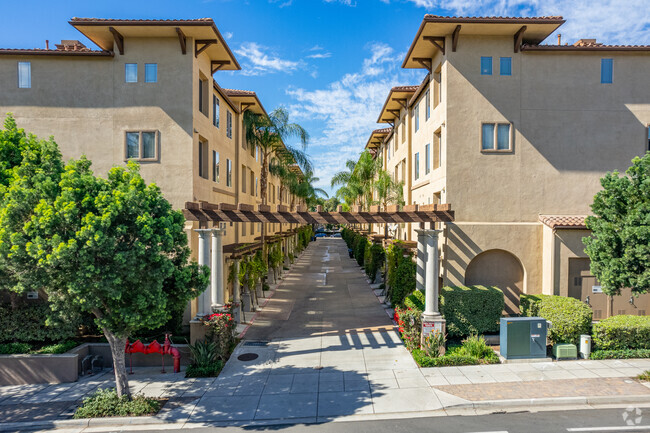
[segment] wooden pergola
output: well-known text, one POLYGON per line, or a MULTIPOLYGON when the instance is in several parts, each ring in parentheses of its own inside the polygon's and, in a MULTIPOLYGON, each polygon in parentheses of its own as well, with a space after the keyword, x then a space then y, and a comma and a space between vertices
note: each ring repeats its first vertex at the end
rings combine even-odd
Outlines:
POLYGON ((351 212, 343 212, 340 205, 336 212, 324 212, 320 205, 315 212, 308 212, 305 206, 299 206, 291 210, 287 206, 277 205, 273 211, 269 205, 260 205, 256 206, 244 204, 234 205, 226 203, 216 204, 204 202, 187 202, 183 212, 187 220, 201 223, 214 222, 273 223, 286 224, 381 224, 454 222, 454 212, 449 204, 415 205, 400 206, 391 205, 381 210, 379 206, 371 206, 370 211, 362 211, 360 206, 354 206, 351 212))

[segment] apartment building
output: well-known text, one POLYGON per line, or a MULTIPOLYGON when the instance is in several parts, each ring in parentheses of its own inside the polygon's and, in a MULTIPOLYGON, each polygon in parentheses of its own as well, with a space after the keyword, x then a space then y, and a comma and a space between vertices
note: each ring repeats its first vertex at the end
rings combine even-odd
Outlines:
POLYGON ((565 22, 561 17, 510 18, 448 17, 425 15, 402 66, 409 69, 423 69, 428 73, 418 89, 396 98, 392 89, 379 117, 379 123, 390 123, 393 129, 367 144, 385 159, 385 167, 399 179, 405 164, 409 204, 451 203, 457 221, 447 224, 441 237, 442 284, 493 284, 505 289, 507 310, 516 314, 519 293, 543 293, 576 297, 592 303, 596 319, 613 313, 644 314, 646 309, 625 301, 622 307, 605 300, 590 272, 581 238, 590 234, 583 223, 595 193, 600 189, 599 179, 608 171, 624 172, 634 158, 650 150, 650 78, 646 72, 650 66, 650 46, 605 45, 589 38, 572 43, 542 44, 545 39, 565 22))
MULTIPOLYGON (((65 159, 88 156, 97 174, 103 175, 112 167, 133 160, 140 162, 142 175, 147 182, 155 182, 175 209, 182 209, 188 201, 204 201, 212 203, 260 204, 259 177, 261 170, 259 151, 248 145, 243 130, 243 113, 247 110, 263 114, 265 110, 255 92, 221 88, 213 76, 219 71, 242 69, 212 19, 180 20, 123 20, 84 18, 73 18, 69 23, 99 48, 92 49, 77 41, 63 41, 52 49, 0 49, 0 114, 13 113, 19 126, 41 137, 54 136, 65 159)), ((248 223, 221 223, 227 230, 222 244, 251 243, 261 235, 261 226, 248 223)), ((190 245, 196 259, 198 247, 197 223, 189 221, 186 225, 190 245)), ((198 312, 196 299, 188 313, 188 318, 198 312)), ((270 235, 283 229, 278 226, 266 228, 270 235)), ((274 192, 268 204, 281 204, 274 192)), ((281 181, 271 176, 269 185, 279 186, 281 181)))

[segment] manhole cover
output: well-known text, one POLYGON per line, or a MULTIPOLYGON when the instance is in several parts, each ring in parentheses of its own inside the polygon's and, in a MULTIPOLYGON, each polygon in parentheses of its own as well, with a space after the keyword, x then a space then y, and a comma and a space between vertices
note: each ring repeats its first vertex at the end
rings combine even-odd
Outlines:
POLYGON ((241 355, 236 358, 241 361, 251 361, 256 359, 260 356, 258 354, 252 353, 245 353, 241 355))

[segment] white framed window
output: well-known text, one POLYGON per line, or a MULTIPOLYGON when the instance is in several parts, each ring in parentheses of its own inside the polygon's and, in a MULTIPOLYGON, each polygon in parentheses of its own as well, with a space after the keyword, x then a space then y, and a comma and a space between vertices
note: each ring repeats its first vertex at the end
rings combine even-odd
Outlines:
POLYGON ((255 177, 255 195, 257 198, 258 194, 258 179, 259 178, 255 177))
POLYGON ((199 111, 207 117, 209 118, 209 90, 208 79, 201 77, 199 79, 199 95, 198 99, 199 111))
POLYGON ((213 181, 219 184, 220 180, 220 156, 219 152, 216 151, 212 151, 213 161, 213 181))
POLYGON ((232 114, 228 109, 227 114, 226 134, 228 138, 232 139, 232 114))
POLYGON ((138 81, 137 74, 137 63, 126 63, 125 66, 125 82, 128 83, 135 83, 138 81))
POLYGON ((415 132, 418 132, 419 128, 419 104, 420 103, 416 104, 413 111, 414 119, 414 128, 415 132))
POLYGON ((512 152, 513 148, 512 144, 513 138, 513 129, 511 123, 490 123, 486 122, 481 124, 481 131, 480 135, 481 149, 482 152, 512 152))
POLYGON ((18 62, 18 88, 31 88, 31 62, 18 62))
POLYGON ((160 139, 158 131, 148 130, 142 131, 125 131, 125 160, 150 161, 159 161, 159 139, 160 139))
POLYGON ((425 175, 429 174, 431 165, 430 164, 431 159, 430 148, 430 144, 426 144, 425 147, 425 175))
POLYGON ((145 83, 157 83, 157 63, 145 63, 145 83))
POLYGON ((419 168, 419 164, 420 160, 419 156, 419 152, 416 152, 414 156, 414 179, 418 181, 420 173, 419 168))
POLYGON ((215 95, 213 95, 213 125, 218 128, 219 128, 220 122, 220 102, 219 98, 215 95))
POLYGON ((227 164, 226 182, 226 186, 228 187, 232 187, 232 163, 230 159, 228 159, 226 160, 227 164))
POLYGON ((428 120, 430 117, 431 112, 430 99, 430 90, 427 90, 425 94, 425 120, 428 120))

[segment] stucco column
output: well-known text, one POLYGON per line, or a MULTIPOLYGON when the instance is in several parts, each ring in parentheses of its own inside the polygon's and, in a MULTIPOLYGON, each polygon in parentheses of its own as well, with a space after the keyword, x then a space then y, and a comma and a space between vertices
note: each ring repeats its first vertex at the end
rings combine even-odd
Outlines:
POLYGON ((213 228, 211 231, 212 248, 211 257, 211 295, 210 299, 211 303, 211 310, 219 309, 223 307, 224 303, 224 286, 223 279, 224 275, 223 270, 223 257, 222 236, 225 235, 225 229, 221 228, 213 228))
MULTIPOLYGON (((210 253, 208 234, 212 229, 195 229, 199 236, 198 253, 198 262, 199 266, 209 266, 209 259, 208 257, 210 253)), ((201 292, 197 298, 198 302, 197 316, 202 316, 210 313, 208 312, 205 304, 204 294, 206 287, 201 292)))
POLYGON ((446 324, 439 311, 438 299, 439 295, 439 265, 438 242, 438 235, 442 230, 421 229, 417 229, 418 239, 423 238, 426 245, 425 268, 426 271, 424 280, 425 292, 425 310, 422 315, 422 342, 432 331, 441 332, 444 336, 446 324))
POLYGON ((233 319, 239 324, 241 320, 241 312, 242 310, 241 305, 240 284, 239 279, 240 259, 235 259, 233 265, 234 269, 233 288, 233 319))
POLYGON ((426 236, 423 229, 416 229, 417 235, 417 241, 416 264, 416 289, 422 291, 425 289, 424 283, 425 277, 425 263, 427 250, 426 241, 426 236))

